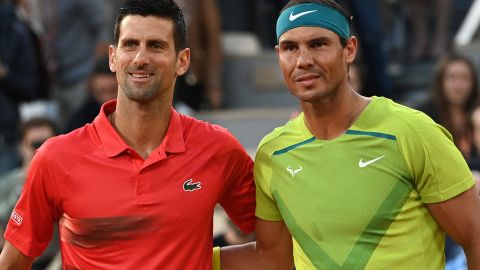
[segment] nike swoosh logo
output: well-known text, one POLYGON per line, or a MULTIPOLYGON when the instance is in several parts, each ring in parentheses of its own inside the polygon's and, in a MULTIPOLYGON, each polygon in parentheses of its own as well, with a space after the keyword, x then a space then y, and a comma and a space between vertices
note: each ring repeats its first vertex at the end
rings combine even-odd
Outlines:
POLYGON ((292 21, 293 21, 300 17, 310 13, 316 12, 318 10, 309 10, 311 11, 307 11, 299 13, 294 15, 292 11, 289 17, 289 20, 292 21))
POLYGON ((363 162, 363 158, 362 160, 361 158, 358 164, 359 167, 362 168, 363 168, 383 158, 384 157, 386 156, 384 155, 382 156, 381 156, 371 160, 363 162))

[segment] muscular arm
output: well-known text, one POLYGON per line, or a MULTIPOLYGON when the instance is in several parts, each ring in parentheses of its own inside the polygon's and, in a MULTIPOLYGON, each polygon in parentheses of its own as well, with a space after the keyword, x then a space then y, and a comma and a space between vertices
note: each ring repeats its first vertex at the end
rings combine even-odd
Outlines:
POLYGON ((259 269, 266 270, 291 270, 293 267, 293 256, 291 235, 283 222, 273 222, 262 220, 257 218, 255 231, 257 240, 254 242, 242 245, 226 247, 221 249, 221 270, 259 269))
POLYGON ((467 257, 468 265, 468 269, 480 270, 480 198, 474 186, 472 188, 461 194, 451 199, 441 203, 427 204, 429 210, 440 225, 446 232, 450 236, 460 245, 462 246, 467 257))
POLYGON ((16 248, 7 241, 6 240, 2 252, 0 255, 0 269, 5 270, 24 270, 31 269, 33 258, 24 255, 16 248))

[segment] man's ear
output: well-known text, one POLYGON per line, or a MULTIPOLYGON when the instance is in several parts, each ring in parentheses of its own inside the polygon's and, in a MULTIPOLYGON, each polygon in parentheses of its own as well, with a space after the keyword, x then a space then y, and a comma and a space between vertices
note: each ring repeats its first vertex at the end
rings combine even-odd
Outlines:
POLYGON ((345 57, 346 62, 349 64, 353 62, 355 60, 358 46, 358 40, 355 36, 351 36, 348 40, 347 38, 347 43, 344 49, 345 49, 346 52, 345 57))
POLYGON ((177 76, 180 76, 186 73, 189 67, 190 63, 190 50, 189 48, 185 48, 185 49, 179 51, 177 58, 177 63, 176 72, 177 76))
POLYGON ((115 72, 116 72, 116 46, 114 45, 110 45, 109 48, 109 65, 110 71, 115 72))

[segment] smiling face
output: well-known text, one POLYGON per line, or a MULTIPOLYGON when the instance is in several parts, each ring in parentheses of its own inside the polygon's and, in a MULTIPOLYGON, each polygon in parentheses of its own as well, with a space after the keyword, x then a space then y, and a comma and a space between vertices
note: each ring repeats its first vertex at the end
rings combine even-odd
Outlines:
POLYGON ((294 95, 304 102, 314 102, 336 93, 340 89, 348 89, 348 78, 347 74, 348 64, 353 62, 356 54, 357 41, 355 37, 349 38, 345 48, 341 44, 338 35, 331 31, 318 27, 297 27, 286 32, 279 38, 279 44, 276 48, 279 57, 280 65, 287 86, 293 95, 294 95))
POLYGON ((119 87, 119 100, 125 97, 130 100, 141 103, 148 102, 160 97, 172 98, 176 77, 185 73, 189 64, 190 53, 189 49, 180 50, 177 55, 175 49, 173 29, 174 30, 173 22, 163 18, 151 16, 145 16, 131 15, 125 17, 122 21, 119 28, 119 37, 118 46, 110 46, 110 68, 116 75, 119 87))

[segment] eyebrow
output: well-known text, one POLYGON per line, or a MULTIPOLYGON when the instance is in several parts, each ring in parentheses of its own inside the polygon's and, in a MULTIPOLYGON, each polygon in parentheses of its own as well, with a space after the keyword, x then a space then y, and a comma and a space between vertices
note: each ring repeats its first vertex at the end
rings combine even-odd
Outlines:
POLYGON ((126 38, 119 41, 120 44, 124 44, 128 42, 140 43, 139 42, 137 39, 131 38, 126 38))
MULTIPOLYGON (((332 40, 328 37, 320 36, 322 37, 318 37, 310 39, 305 42, 308 44, 318 42, 329 42, 332 40)), ((284 40, 279 43, 280 46, 285 45, 294 45, 299 43, 298 41, 288 40, 284 40)))
POLYGON ((331 40, 330 38, 326 37, 317 37, 319 38, 315 38, 308 41, 307 43, 323 42, 330 42, 331 40))
POLYGON ((147 45, 158 44, 162 45, 163 46, 167 47, 169 43, 167 41, 163 40, 155 39, 151 39, 153 40, 147 40, 147 45))
MULTIPOLYGON (((164 40, 160 39, 148 39, 147 42, 148 45, 155 44, 155 43, 159 43, 163 45, 169 44, 168 43, 168 42, 164 40)), ((139 43, 141 42, 137 39, 133 38, 126 38, 120 41, 121 44, 128 42, 132 42, 139 43)))

